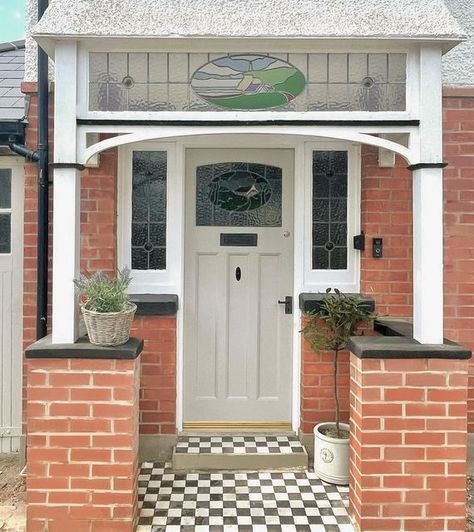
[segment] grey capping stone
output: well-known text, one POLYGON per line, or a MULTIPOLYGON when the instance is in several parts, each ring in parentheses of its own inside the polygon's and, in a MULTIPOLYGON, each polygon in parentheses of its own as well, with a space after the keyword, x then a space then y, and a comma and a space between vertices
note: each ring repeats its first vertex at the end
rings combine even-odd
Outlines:
POLYGON ((422 344, 413 338, 413 328, 411 323, 400 321, 377 319, 373 328, 384 336, 353 336, 348 343, 348 348, 353 354, 362 359, 414 359, 418 358, 431 359, 471 359, 472 351, 445 338, 444 344, 422 344))
MULTIPOLYGON (((318 312, 321 308, 322 303, 325 298, 331 294, 321 293, 301 293, 299 296, 299 308, 304 312, 318 312)), ((347 295, 359 297, 361 299, 363 306, 367 308, 370 312, 374 312, 375 308, 375 301, 371 298, 362 295, 357 293, 349 293, 345 295, 347 295)))
POLYGON ((174 316, 178 310, 178 296, 174 294, 131 294, 130 297, 131 301, 137 305, 136 315, 174 316))
POLYGON ((75 344, 53 344, 51 335, 50 335, 34 343, 27 348, 25 354, 26 358, 55 358, 62 359, 66 358, 81 359, 127 359, 131 360, 137 358, 143 350, 144 342, 142 339, 133 337, 126 343, 122 345, 111 347, 104 347, 95 345, 90 343, 87 337, 81 337, 75 344))

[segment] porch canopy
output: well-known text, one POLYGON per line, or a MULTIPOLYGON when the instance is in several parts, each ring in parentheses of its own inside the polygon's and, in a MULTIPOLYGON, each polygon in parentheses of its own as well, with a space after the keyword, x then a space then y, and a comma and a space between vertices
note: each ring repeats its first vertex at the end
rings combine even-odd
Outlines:
MULTIPOLYGON (((113 0, 52 0, 43 18, 33 29, 33 37, 55 61, 54 216, 53 264, 53 343, 74 343, 77 338, 78 309, 77 298, 72 279, 78 276, 80 259, 80 170, 91 157, 108 148, 150 139, 169 139, 220 133, 271 134, 347 140, 400 154, 413 172, 414 338, 424 344, 443 344, 443 221, 441 67, 441 55, 462 40, 462 31, 442 0, 372 0, 352 1, 304 0, 292 3, 285 0, 258 0, 252 3, 242 0, 180 0, 132 0, 124 2, 113 0), (358 107, 359 103, 338 108, 309 106, 303 109, 289 105, 271 109, 223 110, 189 106, 185 101, 180 107, 142 108, 138 105, 121 108, 104 107, 96 85, 107 85, 108 81, 89 79, 92 53, 116 54, 144 53, 168 54, 168 75, 171 55, 202 53, 210 60, 218 55, 255 54, 305 56, 310 64, 310 54, 328 58, 332 54, 399 54, 407 59, 403 74, 403 93, 393 107, 358 107), (116 135, 100 141, 99 134, 116 135)), ((375 82, 369 75, 361 81, 367 87, 375 82)), ((187 66, 188 77, 180 83, 189 83, 191 69, 187 66)), ((121 81, 133 85, 127 74, 121 81)))

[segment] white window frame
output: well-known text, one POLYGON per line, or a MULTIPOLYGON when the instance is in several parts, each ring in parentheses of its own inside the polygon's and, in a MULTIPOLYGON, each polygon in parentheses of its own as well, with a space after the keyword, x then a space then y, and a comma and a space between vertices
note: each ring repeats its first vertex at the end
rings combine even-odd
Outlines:
POLYGON ((360 194, 361 188, 361 152, 360 145, 341 142, 322 143, 306 143, 305 148, 305 167, 304 171, 305 179, 304 189, 307 193, 304 200, 304 270, 303 291, 314 292, 324 292, 328 287, 337 288, 345 292, 353 292, 358 293, 360 289, 360 251, 353 249, 353 236, 360 234, 361 228, 360 194), (312 269, 312 207, 313 185, 312 162, 313 151, 348 151, 348 185, 347 208, 347 270, 335 270, 331 269, 317 270, 312 269))
POLYGON ((132 279, 129 289, 129 293, 177 293, 180 282, 180 224, 179 211, 176 207, 181 200, 181 193, 176 165, 176 150, 175 143, 160 143, 147 141, 119 147, 118 163, 118 189, 117 229, 118 263, 119 268, 131 267, 131 238, 132 216, 132 179, 133 151, 167 151, 166 236, 166 270, 140 270, 132 269, 132 279))

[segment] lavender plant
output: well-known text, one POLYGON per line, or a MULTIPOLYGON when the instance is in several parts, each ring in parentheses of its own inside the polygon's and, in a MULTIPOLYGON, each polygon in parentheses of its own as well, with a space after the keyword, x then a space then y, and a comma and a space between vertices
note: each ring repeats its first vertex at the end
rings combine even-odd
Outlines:
POLYGON ((117 271, 116 277, 111 277, 103 272, 98 272, 88 275, 83 273, 79 279, 74 280, 74 284, 78 287, 83 297, 83 305, 88 310, 103 313, 119 312, 125 309, 129 301, 127 290, 131 280, 129 268, 125 268, 117 271))

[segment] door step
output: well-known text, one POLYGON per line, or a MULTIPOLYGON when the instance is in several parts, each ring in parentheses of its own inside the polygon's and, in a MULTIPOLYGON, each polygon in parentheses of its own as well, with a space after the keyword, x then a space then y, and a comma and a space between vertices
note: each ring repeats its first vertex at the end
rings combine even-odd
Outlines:
POLYGON ((308 456, 304 447, 295 435, 227 435, 223 436, 180 436, 173 452, 173 469, 180 471, 210 471, 214 470, 225 471, 235 470, 246 471, 277 470, 285 469, 298 470, 305 470, 308 466, 308 456))

